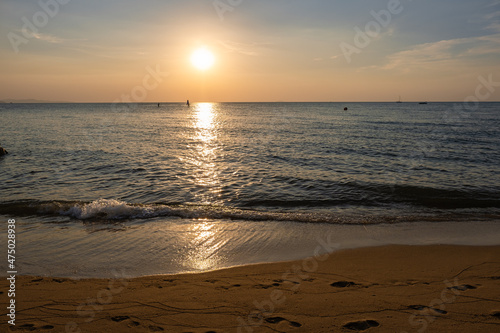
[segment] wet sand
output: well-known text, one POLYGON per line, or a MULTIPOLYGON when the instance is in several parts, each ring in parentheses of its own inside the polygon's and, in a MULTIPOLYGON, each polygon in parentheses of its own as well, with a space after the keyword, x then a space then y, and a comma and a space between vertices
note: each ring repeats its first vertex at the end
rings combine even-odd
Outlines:
POLYGON ((129 279, 121 272, 116 272, 116 279, 92 279, 78 280, 49 277, 16 276, 16 326, 8 325, 6 311, 8 284, 5 278, 0 282, 3 308, 0 331, 63 332, 324 332, 500 332, 500 247, 443 246, 389 246, 345 250, 297 261, 244 266, 197 274, 151 276, 129 279))

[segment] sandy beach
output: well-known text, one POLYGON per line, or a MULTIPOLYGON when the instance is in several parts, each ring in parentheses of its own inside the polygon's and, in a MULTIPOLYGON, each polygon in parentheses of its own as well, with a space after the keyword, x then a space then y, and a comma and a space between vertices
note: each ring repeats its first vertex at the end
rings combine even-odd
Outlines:
POLYGON ((0 273, 0 332, 71 333, 167 333, 385 332, 396 333, 461 332, 500 332, 500 0, 408 1, 254 1, 232 0, 190 1, 140 1, 0 0, 1 59, 0 78, 0 273))
MULTIPOLYGON (((116 272, 116 279, 96 279, 78 280, 48 277, 18 276, 16 282, 16 326, 8 325, 4 306, 0 331, 63 332, 336 332, 362 331, 387 332, 496 332, 500 329, 500 247, 432 246, 385 246, 340 251, 299 261, 254 265, 196 274, 152 276, 128 279, 124 272, 116 272)), ((7 280, 2 279, 2 304, 6 304, 8 287, 7 280)))

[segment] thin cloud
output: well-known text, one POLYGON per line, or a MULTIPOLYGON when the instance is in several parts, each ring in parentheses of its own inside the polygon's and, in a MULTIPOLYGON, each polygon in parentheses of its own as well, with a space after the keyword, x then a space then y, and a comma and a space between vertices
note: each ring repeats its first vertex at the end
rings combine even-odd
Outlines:
POLYGON ((485 16, 486 21, 490 21, 488 25, 484 28, 487 30, 492 31, 498 33, 500 33, 500 11, 499 11, 492 13, 485 16))
POLYGON ((484 16, 486 20, 490 20, 496 18, 496 17, 500 17, 500 11, 496 11, 496 12, 491 13, 484 16))
POLYGON ((65 40, 56 36, 48 34, 33 32, 31 32, 31 36, 36 39, 50 43, 59 44, 65 42, 65 40))
POLYGON ((500 0, 495 0, 490 4, 485 7, 490 7, 500 5, 500 0))
POLYGON ((226 40, 222 41, 222 40, 217 41, 228 51, 230 52, 237 53, 249 56, 258 56, 262 54, 256 50, 261 47, 264 46, 271 45, 268 43, 243 43, 226 40))
POLYGON ((67 39, 63 38, 50 34, 37 32, 29 31, 21 31, 19 32, 23 34, 23 36, 28 37, 25 34, 29 35, 29 38, 33 38, 37 40, 53 44, 68 44, 68 45, 74 42, 79 42, 88 40, 86 39, 67 39))
POLYGON ((102 46, 95 44, 77 43, 79 44, 72 43, 68 43, 65 47, 66 49, 93 57, 108 59, 135 59, 136 56, 145 56, 149 54, 148 52, 138 51, 134 48, 129 46, 119 47, 102 46))
POLYGON ((414 70, 441 70, 458 66, 474 58, 497 54, 500 53, 500 34, 486 36, 454 39, 416 45, 410 49, 395 53, 387 57, 388 61, 384 66, 370 66, 369 69, 390 70, 396 70, 404 72, 410 72, 414 70))

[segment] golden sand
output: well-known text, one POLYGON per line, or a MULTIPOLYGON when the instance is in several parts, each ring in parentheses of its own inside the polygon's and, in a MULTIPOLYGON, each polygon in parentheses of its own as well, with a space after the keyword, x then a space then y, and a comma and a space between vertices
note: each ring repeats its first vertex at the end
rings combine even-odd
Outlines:
MULTIPOLYGON (((500 332, 500 247, 438 246, 385 246, 340 251, 330 254, 298 261, 244 266, 198 274, 166 275, 128 279, 117 275, 116 279, 91 279, 77 280, 47 277, 18 276, 16 283, 16 326, 8 325, 4 305, 0 331, 63 332, 344 332, 500 332)), ((2 279, 2 304, 7 304, 8 280, 2 279)))

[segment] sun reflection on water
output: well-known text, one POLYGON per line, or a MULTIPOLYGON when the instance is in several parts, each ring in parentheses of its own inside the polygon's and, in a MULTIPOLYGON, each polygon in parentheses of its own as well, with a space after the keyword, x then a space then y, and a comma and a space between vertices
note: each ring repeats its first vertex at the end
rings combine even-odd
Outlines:
POLYGON ((210 131, 214 126, 214 120, 215 112, 213 103, 198 103, 195 107, 196 124, 196 128, 210 131))
POLYGON ((201 220, 193 223, 190 232, 192 238, 190 241, 190 248, 184 261, 183 264, 191 268, 199 270, 206 270, 215 269, 219 267, 224 258, 221 254, 221 250, 227 241, 224 241, 225 237, 218 237, 221 231, 217 223, 214 223, 207 220, 201 220))
MULTIPOLYGON (((221 145, 218 140, 221 128, 220 116, 218 112, 217 104, 211 103, 197 103, 190 108, 188 118, 190 122, 188 133, 187 155, 182 159, 192 182, 191 192, 194 198, 194 203, 202 205, 210 205, 221 204, 219 198, 221 190, 220 174, 221 170, 221 145)), ((218 224, 204 219, 191 221, 190 230, 186 235, 189 245, 182 262, 191 269, 206 270, 218 268, 224 259, 221 255, 221 249, 226 244, 225 237, 220 237, 222 232, 218 224)))
POLYGON ((220 146, 218 141, 219 125, 216 104, 212 103, 199 103, 194 106, 192 116, 193 138, 193 143, 190 148, 190 166, 195 188, 195 195, 200 203, 205 204, 212 204, 216 203, 220 190, 219 172, 217 161, 220 151, 220 146))

